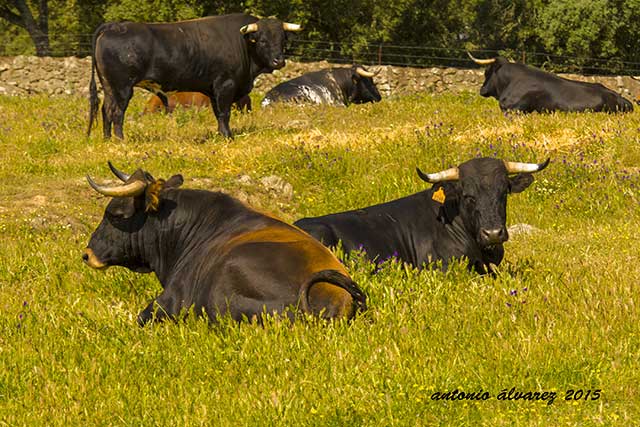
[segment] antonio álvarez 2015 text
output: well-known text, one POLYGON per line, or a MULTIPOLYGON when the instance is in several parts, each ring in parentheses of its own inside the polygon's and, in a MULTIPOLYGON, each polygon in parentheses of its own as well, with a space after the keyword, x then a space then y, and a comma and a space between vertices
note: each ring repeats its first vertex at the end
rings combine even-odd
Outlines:
MULTIPOLYGON (((552 391, 523 391, 517 390, 514 386, 510 389, 502 389, 495 397, 498 400, 511 401, 545 401, 549 405, 553 404, 559 393, 552 391)), ((493 396, 487 391, 480 390, 475 392, 464 392, 457 390, 442 392, 437 391, 432 394, 430 398, 434 401, 442 400, 447 401, 485 401, 491 399, 493 396)), ((598 400, 601 396, 601 389, 587 390, 578 389, 578 390, 569 389, 565 391, 564 400, 569 401, 593 401, 598 400)))

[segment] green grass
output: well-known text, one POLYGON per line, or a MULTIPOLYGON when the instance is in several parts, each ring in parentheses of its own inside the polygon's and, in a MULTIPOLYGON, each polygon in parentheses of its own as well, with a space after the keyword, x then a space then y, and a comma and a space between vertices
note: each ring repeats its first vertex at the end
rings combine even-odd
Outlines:
POLYGON ((550 426, 633 425, 640 417, 639 255, 640 113, 617 115, 597 114, 501 115, 496 102, 468 93, 460 95, 418 95, 349 108, 315 107, 280 107, 232 117, 233 142, 218 137, 211 111, 179 111, 172 116, 141 116, 144 98, 136 96, 126 118, 125 141, 102 141, 100 127, 85 139, 88 105, 84 99, 35 96, 27 99, 0 97, 0 397, 0 425, 203 425, 550 426), (128 171, 141 166, 159 178, 182 172, 186 187, 223 190, 287 220, 364 206, 407 195, 427 187, 415 174, 415 167, 432 172, 478 155, 496 156, 518 161, 554 160, 526 192, 509 197, 508 224, 528 223, 539 231, 511 236, 497 277, 480 277, 456 263, 450 271, 415 271, 390 262, 377 274, 358 255, 346 261, 351 274, 369 296, 369 310, 351 323, 300 322, 294 325, 272 320, 262 327, 225 321, 213 327, 198 319, 139 328, 134 317, 161 289, 155 278, 115 267, 100 273, 83 266, 80 256, 108 201, 90 189, 83 177, 88 173, 99 181, 110 179, 107 160, 128 171), (497 400, 500 391, 514 387, 520 391, 556 391, 554 403, 497 400), (485 401, 433 401, 432 393, 457 390, 488 391, 492 397, 485 401), (294 186, 293 199, 265 190, 258 180, 276 174, 294 186), (565 401, 566 390, 602 390, 599 400, 565 401), (244 173, 253 179, 248 182, 237 180, 244 173))

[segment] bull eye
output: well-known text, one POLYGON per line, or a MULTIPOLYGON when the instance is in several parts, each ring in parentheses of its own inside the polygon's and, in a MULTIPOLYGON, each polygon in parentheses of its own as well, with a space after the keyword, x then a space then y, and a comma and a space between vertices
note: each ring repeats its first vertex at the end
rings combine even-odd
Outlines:
POLYGON ((472 195, 470 195, 466 194, 468 195, 463 195, 463 197, 466 203, 471 204, 475 204, 476 202, 476 198, 472 195))

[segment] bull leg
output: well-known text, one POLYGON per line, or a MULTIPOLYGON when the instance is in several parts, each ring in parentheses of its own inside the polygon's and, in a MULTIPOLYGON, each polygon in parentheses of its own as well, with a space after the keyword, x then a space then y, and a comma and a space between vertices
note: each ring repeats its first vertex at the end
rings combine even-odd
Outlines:
POLYGON ((121 139, 124 139, 123 130, 123 126, 125 113, 129 102, 133 94, 133 90, 132 87, 123 89, 120 93, 117 100, 117 104, 116 113, 114 119, 114 132, 116 136, 121 139))
POLYGON ((137 320, 139 325, 142 326, 152 321, 159 322, 169 319, 175 319, 179 312, 180 308, 173 297, 164 292, 147 306, 138 316, 137 320))
POLYGON ((103 135, 105 139, 111 139, 111 129, 114 115, 115 111, 114 110, 115 102, 113 98, 110 94, 105 94, 104 101, 101 109, 102 113, 103 123, 103 135))
POLYGON ((216 91, 216 96, 210 96, 211 103, 218 123, 218 131, 226 138, 234 138, 229 127, 229 123, 231 112, 231 108, 233 100, 233 92, 234 94, 233 86, 230 84, 225 86, 221 89, 216 91))

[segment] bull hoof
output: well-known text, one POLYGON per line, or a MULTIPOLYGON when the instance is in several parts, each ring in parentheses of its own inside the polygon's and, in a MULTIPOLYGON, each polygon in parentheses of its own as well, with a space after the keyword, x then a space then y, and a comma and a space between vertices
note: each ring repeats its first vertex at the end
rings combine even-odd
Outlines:
POLYGON ((153 320, 153 315, 152 311, 148 308, 142 311, 141 311, 137 317, 137 322, 140 327, 144 327, 147 324, 153 320))
POLYGON ((226 139, 229 140, 233 140, 234 138, 233 134, 229 131, 224 131, 220 130, 219 133, 222 136, 226 139))

